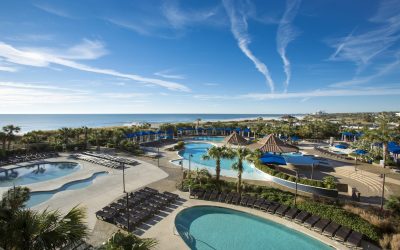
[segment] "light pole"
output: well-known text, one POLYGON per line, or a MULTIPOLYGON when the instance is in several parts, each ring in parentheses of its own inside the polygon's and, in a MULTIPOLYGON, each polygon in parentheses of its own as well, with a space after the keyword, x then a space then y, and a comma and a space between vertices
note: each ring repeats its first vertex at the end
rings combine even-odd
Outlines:
POLYGON ((312 163, 312 167, 311 178, 313 181, 313 176, 315 163, 312 163))
POLYGON ((191 159, 193 156, 193 154, 190 154, 189 157, 189 174, 188 175, 190 179, 191 176, 191 159))
POLYGON ((123 174, 122 178, 123 176, 123 192, 126 193, 125 184, 125 164, 121 162, 120 164, 122 168, 123 174))
POLYGON ((294 170, 296 173, 295 189, 295 195, 294 202, 294 206, 296 206, 297 196, 298 188, 298 184, 297 186, 298 182, 298 171, 294 170))
POLYGON ((381 213, 381 215, 383 211, 384 199, 384 194, 385 182, 385 178, 386 174, 384 173, 385 174, 381 174, 381 178, 383 178, 382 185, 382 189, 381 204, 381 208, 380 206, 381 213))
POLYGON ((130 194, 126 193, 126 207, 127 221, 127 225, 128 223, 127 228, 128 232, 130 232, 130 221, 129 206, 129 195, 130 194))
POLYGON ((160 144, 158 144, 157 150, 158 148, 157 159, 158 167, 160 167, 160 144))

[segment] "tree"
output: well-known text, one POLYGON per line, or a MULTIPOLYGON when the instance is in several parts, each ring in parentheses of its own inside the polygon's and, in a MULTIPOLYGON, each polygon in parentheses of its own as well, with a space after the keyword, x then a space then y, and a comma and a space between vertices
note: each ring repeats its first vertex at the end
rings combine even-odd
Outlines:
POLYGON ((0 203, 0 247, 6 250, 13 249, 25 249, 29 250, 44 249, 58 249, 66 245, 78 243, 88 235, 88 228, 84 222, 85 212, 83 209, 75 207, 63 216, 58 210, 54 211, 50 211, 46 210, 42 212, 35 211, 24 208, 24 204, 29 198, 29 189, 20 187, 16 187, 6 192, 3 197, 0 203))
POLYGON ((227 158, 231 155, 230 154, 227 147, 226 146, 216 147, 218 146, 214 146, 208 149, 206 154, 202 156, 203 160, 208 160, 212 159, 216 161, 216 169, 215 167, 216 175, 216 180, 219 186, 220 173, 221 171, 221 159, 226 158, 227 158))
POLYGON ((367 140, 374 143, 382 143, 382 158, 385 166, 388 159, 389 154, 388 149, 388 143, 393 140, 395 139, 395 134, 394 134, 392 129, 390 129, 389 124, 391 120, 391 117, 387 114, 385 113, 381 113, 377 118, 376 120, 378 125, 378 128, 374 130, 370 130, 365 133, 363 137, 367 140))
POLYGON ((143 239, 136 236, 130 233, 128 234, 123 233, 119 231, 118 230, 106 243, 106 244, 101 247, 100 246, 100 250, 147 250, 154 249, 157 244, 157 240, 150 238, 145 238, 143 239))
POLYGON ((10 150, 10 146, 12 141, 15 139, 15 135, 14 132, 16 133, 20 132, 20 127, 12 125, 8 125, 3 127, 3 131, 7 134, 6 135, 8 141, 7 150, 10 150))
POLYGON ((400 196, 390 196, 388 200, 387 200, 385 204, 385 208, 392 211, 394 213, 398 215, 400 215, 400 196))
POLYGON ((69 143, 69 139, 73 134, 73 130, 70 128, 65 127, 58 130, 58 131, 63 144, 68 145, 69 143))
POLYGON ((7 136, 5 132, 1 132, 0 130, 0 140, 2 143, 2 150, 5 151, 6 147, 7 136))
POLYGON ((237 192, 240 193, 241 191, 242 178, 243 168, 243 161, 252 159, 254 157, 249 149, 244 147, 240 147, 233 150, 230 150, 229 156, 230 160, 236 158, 236 163, 235 161, 232 165, 232 169, 239 172, 238 173, 237 188, 237 192))

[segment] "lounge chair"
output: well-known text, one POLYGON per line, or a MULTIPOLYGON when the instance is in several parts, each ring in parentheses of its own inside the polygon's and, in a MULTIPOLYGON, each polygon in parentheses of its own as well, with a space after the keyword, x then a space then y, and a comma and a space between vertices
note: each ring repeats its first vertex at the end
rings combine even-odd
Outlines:
POLYGON ((240 201, 241 197, 239 193, 235 193, 233 196, 232 201, 231 199, 231 204, 238 205, 240 201))
POLYGON ((352 230, 346 227, 342 226, 343 227, 340 227, 337 231, 334 236, 334 239, 338 241, 343 242, 346 240, 349 235, 351 231, 352 230))
POLYGON ((293 207, 294 208, 289 209, 285 214, 285 218, 290 219, 294 219, 298 213, 299 211, 298 209, 293 207))
POLYGON ((281 205, 276 211, 275 213, 282 217, 285 215, 286 211, 288 211, 289 207, 285 205, 281 205))
POLYGON ((195 194, 195 198, 199 199, 204 196, 205 191, 200 189, 201 190, 198 190, 195 194))
POLYGON ((326 219, 322 219, 320 220, 314 225, 313 230, 318 232, 322 233, 324 229, 328 226, 331 221, 332 220, 326 219))
POLYGON ((274 204, 274 203, 268 200, 264 200, 264 203, 262 204, 260 209, 264 211, 267 211, 270 206, 274 204))
POLYGON ((255 208, 261 209, 261 206, 264 204, 265 200, 266 199, 260 198, 258 199, 257 199, 253 206, 255 208))
POLYGON ((211 190, 207 190, 204 194, 202 198, 204 200, 209 200, 210 197, 212 192, 211 190))
POLYGON ((334 222, 332 222, 323 230, 322 234, 324 235, 332 238, 336 232, 340 227, 340 225, 334 222))
POLYGON ((245 206, 247 205, 247 202, 250 197, 248 196, 250 195, 243 195, 241 198, 240 205, 245 206))
POLYGON ((267 212, 273 214, 277 211, 276 210, 280 207, 280 204, 276 203, 272 204, 272 205, 268 207, 267 212))
POLYGON ((235 193, 231 192, 233 193, 230 193, 226 196, 225 203, 230 203, 235 193))
POLYGON ((210 198, 209 200, 212 201, 216 201, 218 197, 219 191, 217 190, 215 190, 211 193, 210 198))
POLYGON ((348 236, 346 243, 345 241, 345 244, 351 247, 359 247, 361 243, 363 236, 364 235, 358 232, 354 231, 348 236))
POLYGON ((224 192, 223 192, 219 195, 218 200, 218 202, 225 202, 226 196, 227 198, 228 193, 224 192))
POLYGON ((313 215, 310 217, 303 223, 306 227, 311 228, 321 219, 321 217, 316 215, 313 215))
POLYGON ((295 218, 295 220, 294 218, 295 222, 302 224, 311 214, 305 211, 301 211, 295 218))
POLYGON ((253 207, 257 199, 255 198, 257 197, 252 196, 248 199, 247 204, 248 207, 253 207))

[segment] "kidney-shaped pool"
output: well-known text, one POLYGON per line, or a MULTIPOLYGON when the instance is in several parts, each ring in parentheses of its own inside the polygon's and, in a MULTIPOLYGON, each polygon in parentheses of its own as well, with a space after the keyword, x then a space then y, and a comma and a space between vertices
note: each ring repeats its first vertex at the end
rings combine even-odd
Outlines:
POLYGON ((274 222, 247 213, 225 208, 210 206, 197 206, 185 209, 178 214, 175 219, 175 226, 180 235, 190 249, 206 250, 210 249, 227 250, 237 250, 245 249, 249 250, 268 249, 297 249, 313 249, 324 250, 332 249, 331 247, 307 235, 274 222))

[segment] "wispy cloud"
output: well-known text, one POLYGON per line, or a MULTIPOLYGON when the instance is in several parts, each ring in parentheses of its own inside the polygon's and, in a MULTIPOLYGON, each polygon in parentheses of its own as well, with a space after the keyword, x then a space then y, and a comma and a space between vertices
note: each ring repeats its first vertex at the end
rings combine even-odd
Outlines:
POLYGON ((34 4, 34 6, 48 13, 59 16, 59 17, 70 18, 74 18, 71 14, 67 12, 67 11, 53 5, 45 4, 40 4, 36 3, 38 4, 34 4))
POLYGON ((399 68, 400 64, 400 52, 399 54, 394 61, 385 65, 377 70, 376 72, 367 76, 362 76, 364 77, 357 76, 352 79, 351 80, 338 82, 330 85, 330 87, 342 87, 359 85, 368 83, 375 79, 376 79, 385 75, 399 68))
POLYGON ((66 88, 48 85, 44 85, 39 83, 31 83, 11 82, 0 82, 0 87, 9 87, 13 88, 30 89, 35 89, 54 90, 59 90, 75 92, 86 92, 81 90, 66 88))
POLYGON ((254 64, 257 70, 263 75, 265 79, 267 84, 273 93, 275 85, 273 81, 269 71, 266 65, 261 60, 257 58, 249 48, 249 44, 252 43, 248 33, 248 26, 245 14, 237 10, 237 9, 233 1, 229 0, 223 0, 223 3, 230 20, 231 26, 231 30, 234 36, 238 43, 238 45, 241 50, 254 64))
POLYGON ((325 89, 309 91, 301 92, 272 93, 252 93, 241 95, 194 95, 193 97, 200 100, 218 100, 247 99, 259 101, 267 100, 286 99, 301 99, 301 101, 305 101, 310 98, 317 97, 337 97, 360 96, 387 96, 400 95, 400 88, 396 87, 370 87, 372 88, 342 89, 325 89))
POLYGON ((4 66, 0 65, 0 71, 11 72, 13 73, 18 71, 18 69, 14 67, 6 66, 4 66))
POLYGON ((287 58, 286 49, 289 43, 295 39, 298 33, 293 27, 291 23, 295 17, 297 13, 300 6, 301 0, 287 0, 286 4, 286 8, 282 18, 279 23, 276 40, 277 42, 277 50, 283 62, 284 66, 284 70, 286 77, 284 84, 285 92, 287 91, 291 78, 291 67, 289 59, 287 58))
POLYGON ((187 78, 183 75, 177 74, 172 74, 173 70, 169 69, 165 70, 164 70, 154 73, 154 75, 159 76, 164 78, 173 79, 183 79, 187 78))
POLYGON ((218 86, 221 84, 217 83, 204 83, 205 86, 218 86))
MULTIPOLYGON (((41 50, 32 49, 34 48, 20 49, 16 48, 11 45, 1 42, 0 43, 0 57, 4 58, 7 61, 16 64, 38 67, 48 67, 52 64, 60 65, 65 67, 72 68, 77 70, 117 77, 125 78, 146 84, 152 84, 167 88, 168 89, 176 91, 190 91, 190 89, 179 83, 152 78, 145 77, 134 74, 125 74, 112 69, 105 69, 88 66, 69 59, 70 58, 88 59, 96 57, 95 53, 87 53, 80 57, 75 54, 76 50, 71 50, 73 51, 66 55, 61 55, 45 52, 50 50, 47 49, 41 50)), ((93 50, 98 52, 98 48, 94 45, 95 50, 93 50)))
POLYGON ((369 20, 381 26, 374 29, 364 32, 356 34, 353 30, 348 36, 333 40, 328 43, 335 49, 335 52, 330 56, 329 60, 345 60, 355 62, 357 66, 362 67, 391 47, 400 39, 400 6, 399 1, 387 0, 380 2, 380 6, 376 14, 369 20))

